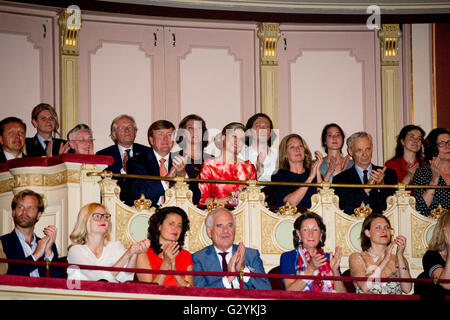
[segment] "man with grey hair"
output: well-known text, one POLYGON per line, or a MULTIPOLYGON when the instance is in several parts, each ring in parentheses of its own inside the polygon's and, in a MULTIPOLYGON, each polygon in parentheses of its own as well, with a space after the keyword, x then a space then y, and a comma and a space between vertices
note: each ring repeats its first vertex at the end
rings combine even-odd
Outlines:
MULTIPOLYGON (((136 123, 133 117, 129 115, 123 114, 113 119, 111 126, 110 136, 114 143, 114 144, 97 152, 96 155, 108 155, 113 157, 114 163, 106 169, 118 174, 127 174, 127 163, 130 158, 140 154, 145 154, 151 150, 149 147, 135 142, 137 127, 136 123)), ((125 185, 127 180, 123 178, 118 178, 117 183, 121 190, 120 195, 120 199, 128 203, 130 202, 131 195, 125 185)))
MULTIPOLYGON (((396 185, 398 182, 395 171, 385 167, 378 167, 372 163, 373 144, 371 135, 366 132, 361 131, 353 134, 347 139, 348 152, 352 157, 354 162, 354 166, 340 173, 333 178, 333 183, 340 184, 363 184, 367 185, 376 184, 381 184, 396 185)), ((355 208, 360 207, 363 202, 365 206, 372 208, 372 212, 378 212, 382 213, 387 207, 386 200, 388 196, 394 194, 396 188, 346 188, 340 187, 335 189, 335 193, 339 198, 339 204, 341 209, 348 214, 353 214, 355 208)))
MULTIPOLYGON (((226 208, 221 207, 215 209, 208 214, 205 221, 207 234, 212 241, 212 245, 208 246, 193 254, 194 271, 236 272, 240 272, 265 273, 262 261, 258 250, 245 247, 242 241, 239 245, 233 244, 235 238, 236 226, 235 216, 226 208)), ((239 278, 235 276, 194 276, 194 285, 200 287, 233 288, 240 288, 239 278)), ((259 277, 252 277, 244 276, 244 288, 249 289, 256 289, 271 290, 271 286, 267 278, 259 277)))
POLYGON ((83 124, 79 124, 73 128, 68 132, 67 136, 70 148, 69 153, 94 155, 94 151, 93 140, 94 142, 92 131, 87 125, 83 124))

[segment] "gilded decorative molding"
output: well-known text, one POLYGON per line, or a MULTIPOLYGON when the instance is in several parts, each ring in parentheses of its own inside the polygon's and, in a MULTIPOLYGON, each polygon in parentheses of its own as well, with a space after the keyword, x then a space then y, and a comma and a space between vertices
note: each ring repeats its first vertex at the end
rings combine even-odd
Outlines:
POLYGON ((261 211, 260 213, 261 219, 261 254, 282 254, 283 251, 276 247, 272 238, 273 231, 275 226, 279 221, 279 220, 261 211))
POLYGON ((421 260, 427 249, 427 245, 424 240, 425 240, 425 231, 431 224, 431 223, 415 216, 416 215, 411 215, 411 230, 415 230, 412 233, 411 245, 412 247, 412 258, 420 258, 421 260))
POLYGON ((72 6, 60 12, 58 21, 60 38, 59 42, 60 60, 60 73, 61 101, 61 135, 64 137, 71 128, 78 124, 78 62, 79 50, 78 37, 81 26, 81 10, 76 6, 72 6))
POLYGON ((187 212, 190 223, 190 230, 188 233, 188 250, 191 252, 195 252, 202 249, 206 246, 206 242, 202 240, 203 235, 202 228, 207 228, 203 226, 205 221, 206 215, 202 215, 197 212, 190 207, 187 212))
POLYGON ((383 24, 381 29, 378 31, 378 35, 380 42, 381 56, 381 60, 382 66, 398 66, 400 61, 399 46, 399 40, 402 35, 399 24, 383 24))
POLYGON ((117 197, 119 200, 120 192, 120 188, 117 184, 117 180, 109 178, 105 178, 99 181, 101 192, 104 195, 113 195, 117 197))
POLYGON ((0 186, 0 194, 2 193, 11 192, 14 188, 14 178, 9 178, 9 179, 1 181, 0 186))
POLYGON ((272 120, 275 129, 278 127, 278 82, 277 78, 278 70, 278 55, 277 46, 278 40, 281 34, 278 23, 261 23, 259 27, 257 35, 259 39, 260 65, 261 97, 261 111, 269 116, 272 120))
POLYGON ((80 171, 74 170, 67 170, 51 174, 42 174, 34 173, 20 174, 14 175, 13 179, 14 183, 13 188, 21 187, 35 186, 40 187, 48 187, 60 185, 67 183, 80 183, 80 171))
POLYGON ((343 250, 343 255, 345 256, 349 256, 353 253, 353 249, 348 245, 348 241, 349 231, 351 228, 355 223, 355 221, 346 218, 336 213, 335 218, 335 247, 340 246, 343 250))
POLYGON ((78 36, 81 25, 81 12, 79 8, 72 8, 68 7, 70 8, 65 9, 60 12, 58 22, 60 30, 60 50, 61 54, 78 56, 79 54, 78 36))
POLYGON ((128 229, 128 225, 131 218, 134 214, 132 211, 129 211, 124 209, 119 206, 116 206, 116 210, 115 215, 116 219, 115 223, 116 241, 121 241, 125 248, 131 247, 132 241, 128 234, 129 230, 128 229))
POLYGON ((235 243, 244 242, 245 238, 244 235, 245 225, 245 221, 244 219, 246 212, 245 208, 242 209, 238 211, 233 211, 236 221, 236 222, 235 243))
POLYGON ((383 148, 383 156, 385 161, 394 156, 396 136, 397 136, 401 126, 400 121, 401 117, 398 97, 401 91, 401 83, 399 83, 399 64, 401 55, 399 52, 399 44, 401 33, 399 24, 384 24, 378 33, 380 43, 381 75, 382 114, 383 148))
POLYGON ((259 39, 259 48, 261 63, 261 65, 278 65, 278 57, 277 46, 278 40, 281 35, 279 25, 278 23, 261 23, 258 30, 257 35, 259 39))

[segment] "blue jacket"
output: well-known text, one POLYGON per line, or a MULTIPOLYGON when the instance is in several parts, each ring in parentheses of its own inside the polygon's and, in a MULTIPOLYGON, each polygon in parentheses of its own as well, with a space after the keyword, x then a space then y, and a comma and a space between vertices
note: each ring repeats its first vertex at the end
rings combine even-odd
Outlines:
MULTIPOLYGON (((194 266, 193 271, 209 271, 222 272, 222 267, 213 245, 210 245, 197 252, 192 255, 194 266)), ((258 250, 250 248, 245 248, 245 266, 249 268, 251 273, 265 273, 262 261, 258 250)), ((204 287, 224 288, 221 276, 194 276, 194 282, 195 286, 204 287)), ((268 279, 269 278, 257 277, 250 277, 249 281, 244 283, 244 289, 254 289, 271 290, 272 288, 268 279)), ((232 250, 233 254, 237 249, 238 245, 234 244, 232 250)))
MULTIPOLYGON (((150 199, 152 202, 152 206, 156 206, 160 197, 164 194, 165 191, 160 180, 127 179, 126 188, 128 188, 130 192, 132 200, 139 199, 143 193, 146 199, 150 199)), ((140 175, 160 176, 159 161, 158 163, 157 159, 151 147, 149 152, 140 154, 133 157, 127 162, 127 174, 140 175)), ((172 156, 169 157, 168 171, 170 171, 172 164, 172 156)), ((134 204, 133 201, 126 203, 131 206, 134 204)))
MULTIPOLYGON (((96 155, 107 155, 112 156, 114 160, 113 164, 106 169, 112 171, 113 173, 120 174, 123 166, 123 163, 119 148, 117 144, 115 144, 101 150, 96 153, 96 155)), ((117 180, 117 185, 121 188, 120 195, 120 199, 129 205, 133 205, 133 199, 128 188, 127 189, 126 183, 127 183, 125 178, 113 178, 117 180)), ((151 148, 137 143, 133 143, 132 147, 133 153, 133 157, 141 154, 145 154, 151 150, 151 148)))
MULTIPOLYGON (((2 242, 3 250, 5 254, 8 259, 24 259, 32 261, 34 260, 31 256, 25 257, 23 249, 19 239, 14 229, 11 233, 4 235, 0 237, 0 241, 2 242)), ((39 266, 28 264, 13 264, 9 263, 8 266, 8 270, 7 274, 25 276, 29 276, 31 272, 38 268, 39 274, 42 278, 46 276, 46 269, 45 265, 39 266)), ((50 267, 50 276, 56 278, 64 278, 62 270, 58 267, 50 267)), ((58 261, 58 254, 57 249, 55 244, 53 244, 52 249, 54 256, 52 262, 58 261)), ((44 261, 44 255, 38 260, 40 261, 44 261)), ((36 236, 36 240, 39 242, 40 238, 36 236)))

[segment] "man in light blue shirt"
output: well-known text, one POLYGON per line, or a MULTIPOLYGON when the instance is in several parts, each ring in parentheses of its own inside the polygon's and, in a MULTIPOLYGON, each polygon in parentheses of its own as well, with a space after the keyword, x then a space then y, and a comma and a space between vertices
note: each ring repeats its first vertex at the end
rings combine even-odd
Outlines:
MULTIPOLYGON (((45 227, 43 231, 44 235, 42 239, 36 236, 34 229, 44 210, 44 205, 42 197, 37 193, 31 190, 27 189, 18 193, 13 199, 11 206, 15 229, 10 233, 0 237, 0 241, 7 259, 19 259, 37 261, 55 261, 59 258, 55 243, 57 232, 56 227, 52 225, 45 227)), ((42 277, 46 276, 46 269, 45 265, 39 266, 31 264, 9 264, 7 274, 38 277, 42 277)), ((62 277, 62 271, 58 268, 50 267, 50 276, 55 277, 62 277)))

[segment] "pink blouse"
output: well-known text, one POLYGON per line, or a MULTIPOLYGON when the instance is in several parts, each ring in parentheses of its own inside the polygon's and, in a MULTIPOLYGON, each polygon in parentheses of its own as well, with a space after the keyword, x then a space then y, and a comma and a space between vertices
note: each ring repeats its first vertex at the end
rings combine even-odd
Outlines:
MULTIPOLYGON (((230 180, 243 180, 256 179, 257 175, 254 165, 249 161, 238 163, 227 163, 208 159, 203 164, 200 174, 200 179, 230 180)), ((207 198, 221 198, 229 196, 241 186, 240 184, 230 184, 208 183, 199 183, 199 187, 201 192, 201 198, 199 202, 200 205, 204 205, 207 198)))

